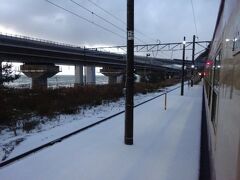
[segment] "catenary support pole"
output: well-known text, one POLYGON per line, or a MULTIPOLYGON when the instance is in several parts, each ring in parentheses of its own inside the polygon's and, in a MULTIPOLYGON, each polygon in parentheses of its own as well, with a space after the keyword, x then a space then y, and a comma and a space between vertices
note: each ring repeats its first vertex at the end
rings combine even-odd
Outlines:
POLYGON ((194 34, 193 38, 192 51, 192 60, 191 75, 191 87, 193 87, 194 75, 195 61, 195 45, 196 37, 194 34))
POLYGON ((167 110, 167 90, 165 90, 165 98, 164 109, 167 110))
POLYGON ((134 0, 127 0, 127 64, 126 83, 126 90, 125 117, 125 135, 124 140, 126 145, 132 145, 133 143, 133 105, 134 83, 134 0))
POLYGON ((0 60, 0 88, 3 84, 2 77, 2 62, 0 60))
POLYGON ((184 74, 185 68, 185 49, 186 41, 186 37, 184 37, 183 44, 183 51, 182 66, 182 72, 181 87, 181 96, 185 95, 184 94, 184 80, 185 72, 184 74))

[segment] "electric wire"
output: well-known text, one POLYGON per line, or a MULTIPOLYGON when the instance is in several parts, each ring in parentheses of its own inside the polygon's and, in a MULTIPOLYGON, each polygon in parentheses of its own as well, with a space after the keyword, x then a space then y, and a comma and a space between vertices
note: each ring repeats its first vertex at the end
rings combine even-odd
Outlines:
POLYGON ((94 15, 100 19, 104 21, 109 24, 110 24, 116 28, 124 32, 127 32, 125 30, 116 25, 104 18, 95 13, 82 5, 77 2, 73 0, 70 0, 70 1, 81 8, 90 13, 94 15))
MULTIPOLYGON (((122 28, 114 24, 108 20, 99 15, 87 8, 77 2, 73 0, 70 0, 70 1, 79 7, 92 14, 93 15, 94 15, 107 23, 113 26, 119 30, 120 30, 125 33, 127 33, 125 32, 127 31, 122 28)), ((135 36, 135 39, 142 43, 147 44, 146 42, 135 36)))
MULTIPOLYGON (((125 39, 125 37, 101 25, 82 16, 72 11, 57 4, 49 0, 44 0, 54 6, 67 12, 79 18, 100 28, 117 36, 121 38, 125 39)), ((69 0, 80 7, 85 10, 99 18, 115 27, 116 28, 126 33, 127 32, 123 29, 114 24, 90 10, 73 0, 69 0)), ((87 0, 103 10, 105 11, 103 12, 108 12, 109 15, 115 16, 110 13, 106 10, 105 10, 99 6, 95 3, 90 0, 87 0)), ((142 43, 146 44, 148 44, 137 37, 135 35, 135 39, 142 43)), ((120 18, 117 18, 116 16, 116 18, 120 20, 120 18)), ((121 20, 125 24, 126 24, 125 22, 121 20)))
POLYGON ((125 22, 121 19, 114 15, 110 12, 106 10, 100 6, 96 3, 91 0, 86 0, 101 10, 107 14, 111 16, 116 20, 120 22, 125 25, 126 25, 126 22, 125 22))
MULTIPOLYGON (((116 20, 120 22, 125 25, 127 25, 127 23, 121 19, 116 16, 112 13, 108 11, 102 7, 100 6, 96 3, 91 0, 86 0, 104 12, 116 20)), ((155 42, 156 41, 158 41, 158 39, 154 39, 146 35, 140 31, 136 29, 135 28, 135 32, 136 32, 142 35, 143 36, 144 36, 149 39, 150 39, 155 42)))
POLYGON ((122 38, 125 39, 125 37, 105 27, 86 18, 81 16, 78 14, 63 7, 48 0, 44 0, 54 6, 67 12, 83 20, 96 26, 104 30, 116 35, 117 36, 122 38))
POLYGON ((193 15, 194 22, 196 34, 197 38, 198 36, 198 32, 197 25, 196 21, 195 10, 193 2, 193 0, 191 0, 191 3, 193 15))

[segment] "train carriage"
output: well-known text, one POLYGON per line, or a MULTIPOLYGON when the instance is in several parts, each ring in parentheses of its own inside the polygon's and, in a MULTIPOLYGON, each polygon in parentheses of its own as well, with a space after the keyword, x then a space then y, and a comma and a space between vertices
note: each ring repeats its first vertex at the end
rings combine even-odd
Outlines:
POLYGON ((216 180, 240 180, 240 0, 222 0, 221 3, 216 25, 208 58, 205 69, 206 76, 204 80, 205 103, 207 118, 207 122, 209 142, 209 147, 211 167, 211 179, 216 180))

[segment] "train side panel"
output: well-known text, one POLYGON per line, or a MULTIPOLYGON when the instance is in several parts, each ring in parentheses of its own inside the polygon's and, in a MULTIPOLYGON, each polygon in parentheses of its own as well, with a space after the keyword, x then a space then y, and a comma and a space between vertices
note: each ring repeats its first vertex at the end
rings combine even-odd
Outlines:
POLYGON ((240 0, 226 0, 222 1, 223 5, 218 25, 216 27, 214 38, 209 57, 211 64, 207 68, 208 76, 205 80, 205 89, 207 100, 208 112, 207 110, 208 127, 210 138, 210 145, 212 162, 213 172, 213 179, 220 180, 240 180, 240 148, 240 73, 240 0))

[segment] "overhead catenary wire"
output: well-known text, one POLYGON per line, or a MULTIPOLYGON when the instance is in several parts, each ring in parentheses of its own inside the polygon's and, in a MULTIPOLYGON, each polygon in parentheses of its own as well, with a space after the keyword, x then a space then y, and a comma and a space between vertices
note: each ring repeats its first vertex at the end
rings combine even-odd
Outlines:
MULTIPOLYGON (((81 19, 98 27, 119 37, 123 39, 126 39, 126 36, 124 36, 114 31, 109 29, 109 28, 104 27, 104 26, 97 23, 93 21, 88 19, 88 18, 82 16, 64 7, 49 0, 44 0, 54 6, 67 12, 81 19)), ((91 11, 88 9, 84 7, 82 7, 86 9, 84 10, 88 10, 88 12, 94 15, 95 15, 98 17, 102 19, 105 19, 105 22, 111 23, 110 24, 115 26, 114 24, 104 18, 103 18, 100 16, 97 16, 97 15, 97 14, 92 11, 91 11)), ((146 44, 148 44, 137 37, 135 35, 135 39, 142 43, 146 44)), ((127 32, 122 29, 120 30, 124 31, 125 33, 127 32)), ((74 2, 72 0, 70 1, 74 2)))
POLYGON ((191 1, 192 10, 194 23, 196 33, 197 39, 198 37, 198 32, 196 19, 195 10, 193 2, 193 0, 189 0, 191 1))
MULTIPOLYGON (((128 24, 120 18, 116 16, 112 13, 108 11, 93 1, 91 0, 86 0, 104 12, 116 20, 120 22, 125 25, 128 24)), ((136 29, 135 28, 135 32, 141 34, 141 35, 146 37, 147 38, 152 40, 153 41, 158 41, 158 39, 155 39, 148 36, 144 33, 143 33, 140 31, 136 29)), ((144 41, 143 43, 145 43, 144 41)))
POLYGON ((104 30, 116 35, 117 36, 121 38, 125 39, 125 37, 105 27, 86 18, 81 16, 78 14, 59 5, 48 0, 44 0, 47 2, 58 8, 63 10, 83 20, 96 26, 104 30))
POLYGON ((111 16, 116 20, 120 22, 125 25, 126 25, 126 22, 125 22, 121 19, 116 16, 102 7, 100 6, 96 3, 91 0, 86 0, 101 10, 107 14, 111 16))
MULTIPOLYGON (((119 30, 125 33, 127 33, 125 32, 127 31, 122 28, 116 25, 105 18, 104 18, 96 13, 87 8, 79 3, 73 0, 70 0, 70 1, 79 7, 90 13, 95 16, 107 23, 113 26, 119 30)), ((138 41, 143 43, 146 44, 146 42, 137 37, 135 37, 136 41, 137 39, 138 41)))
POLYGON ((85 7, 79 3, 73 0, 70 0, 70 1, 79 7, 80 7, 86 11, 94 15, 105 22, 112 25, 113 26, 118 29, 124 32, 125 32, 127 31, 122 28, 114 24, 108 20, 104 18, 101 16, 100 16, 94 12, 85 7))

